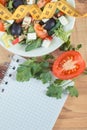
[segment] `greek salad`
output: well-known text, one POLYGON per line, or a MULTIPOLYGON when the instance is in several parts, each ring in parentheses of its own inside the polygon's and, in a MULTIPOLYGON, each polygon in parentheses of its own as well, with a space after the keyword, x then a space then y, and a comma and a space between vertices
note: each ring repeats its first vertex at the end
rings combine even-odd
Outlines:
MULTIPOLYGON (((4 33, 1 38, 3 43, 7 48, 15 45, 20 44, 20 46, 24 46, 25 47, 25 51, 30 51, 37 48, 41 47, 48 48, 52 43, 52 41, 55 36, 58 37, 60 37, 65 43, 68 40, 69 32, 65 32, 63 28, 67 25, 69 21, 64 13, 57 9, 56 10, 54 16, 52 18, 39 20, 34 20, 33 15, 32 17, 29 13, 22 19, 14 20, 10 20, 4 21, 0 20, 0 31, 4 32, 4 33), (7 38, 10 42, 8 44, 6 41, 7 38)), ((43 10, 44 6, 49 2, 53 2, 55 0, 7 0, 0 0, 0 3, 4 5, 9 11, 13 13, 17 8, 18 6, 22 5, 37 4, 40 9, 43 10)))

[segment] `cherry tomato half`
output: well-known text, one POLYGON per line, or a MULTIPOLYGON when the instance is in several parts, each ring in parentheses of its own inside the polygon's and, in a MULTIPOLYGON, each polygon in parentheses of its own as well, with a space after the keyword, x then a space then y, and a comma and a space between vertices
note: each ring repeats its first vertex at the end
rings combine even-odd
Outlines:
POLYGON ((20 23, 24 20, 22 19, 18 19, 14 22, 19 23, 20 23))
POLYGON ((60 11, 59 11, 57 15, 57 17, 60 17, 64 15, 64 13, 60 11))
POLYGON ((6 3, 6 0, 0 0, 0 4, 4 5, 5 7, 6 3))
POLYGON ((4 32, 5 30, 4 25, 0 20, 0 31, 4 32))
POLYGON ((82 58, 80 53, 76 51, 69 51, 62 53, 55 61, 52 68, 53 74, 60 79, 67 80, 67 79, 71 79, 77 76, 83 72, 86 66, 84 60, 82 58))
POLYGON ((42 39, 46 38, 48 35, 47 30, 46 30, 39 24, 35 24, 34 27, 36 33, 38 37, 40 37, 42 39))

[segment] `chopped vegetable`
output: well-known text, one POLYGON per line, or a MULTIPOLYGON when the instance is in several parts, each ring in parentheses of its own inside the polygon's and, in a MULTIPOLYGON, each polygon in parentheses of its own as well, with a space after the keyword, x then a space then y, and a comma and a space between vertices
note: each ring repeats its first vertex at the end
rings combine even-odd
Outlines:
POLYGON ((38 37, 37 36, 35 32, 31 33, 28 33, 27 35, 27 39, 30 40, 34 40, 38 37))
POLYGON ((14 38, 10 35, 7 35, 7 33, 4 33, 2 37, 2 40, 5 46, 8 48, 10 47, 10 43, 13 39, 14 38))
POLYGON ((56 20, 52 18, 50 19, 46 22, 45 23, 44 29, 46 29, 48 31, 54 27, 56 23, 56 20))
POLYGON ((57 21, 56 19, 56 23, 54 27, 48 31, 48 35, 50 35, 54 34, 55 30, 59 28, 61 24, 58 19, 57 21))
POLYGON ((24 27, 26 30, 28 28, 31 22, 31 17, 27 16, 25 16, 24 20, 23 18, 22 27, 24 27))
POLYGON ((26 46, 25 51, 29 51, 34 49, 40 47, 42 42, 42 39, 38 38, 39 39, 33 40, 29 42, 30 44, 26 46))
POLYGON ((66 25, 68 24, 68 21, 66 17, 65 16, 61 16, 60 18, 59 16, 59 20, 61 24, 65 26, 66 25))
POLYGON ((8 8, 10 11, 13 7, 13 0, 9 0, 8 4, 8 8))
POLYGON ((22 41, 26 38, 25 35, 22 35, 18 37, 12 41, 13 46, 14 45, 21 42, 22 41))
POLYGON ((24 4, 23 0, 13 0, 13 6, 15 9, 19 6, 24 4))
POLYGON ((28 33, 32 33, 35 32, 34 27, 32 24, 30 27, 29 25, 28 32, 28 33))
POLYGON ((21 25, 17 23, 14 22, 10 27, 11 34, 14 36, 18 36, 21 35, 22 31, 21 25))
POLYGON ((47 37, 48 35, 47 30, 46 30, 39 24, 35 24, 34 27, 36 33, 39 38, 43 39, 47 37))
POLYGON ((42 47, 48 48, 50 46, 51 42, 52 41, 48 39, 44 39, 42 43, 42 47))
POLYGON ((63 28, 63 26, 60 26, 59 28, 54 31, 56 36, 61 38, 64 42, 68 41, 68 38, 70 31, 69 32, 65 32, 63 28))
POLYGON ((64 15, 64 13, 60 11, 58 11, 57 15, 56 13, 57 17, 60 17, 64 15))
POLYGON ((0 0, 0 3, 5 6, 6 4, 6 0, 0 0))
POLYGON ((4 32, 5 30, 4 25, 0 20, 0 31, 4 32))

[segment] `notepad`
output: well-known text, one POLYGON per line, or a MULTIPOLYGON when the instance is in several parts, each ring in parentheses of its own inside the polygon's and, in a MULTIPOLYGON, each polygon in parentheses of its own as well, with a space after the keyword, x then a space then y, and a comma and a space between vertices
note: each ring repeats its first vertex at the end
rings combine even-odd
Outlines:
MULTIPOLYGON (((46 91, 48 84, 44 84, 39 80, 33 79, 33 78, 31 79, 27 82, 20 82, 16 81, 16 70, 20 63, 22 63, 26 60, 25 59, 19 56, 15 55, 12 59, 6 74, 1 84, 0 85, 0 130, 52 130, 56 120, 58 120, 57 119, 68 96, 69 95, 65 94, 62 97, 62 99, 57 99, 50 97, 46 96, 46 91), (4 90, 3 92, 1 91, 4 90)), ((71 81, 69 85, 73 85, 73 81, 72 83, 71 81)))

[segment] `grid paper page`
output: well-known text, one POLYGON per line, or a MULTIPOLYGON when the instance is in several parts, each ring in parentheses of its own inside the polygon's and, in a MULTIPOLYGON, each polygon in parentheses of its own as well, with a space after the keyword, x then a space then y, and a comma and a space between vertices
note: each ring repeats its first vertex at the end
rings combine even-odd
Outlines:
POLYGON ((24 60, 24 59, 18 56, 14 56, 3 82, 0 86, 0 90, 4 88, 5 89, 4 93, 1 93, 0 96, 0 130, 52 130, 52 129, 57 118, 66 100, 68 95, 63 95, 63 98, 61 99, 57 99, 46 96, 45 92, 48 85, 49 84, 42 84, 42 82, 38 80, 34 79, 29 80, 31 81, 25 82, 17 82, 15 78, 16 73, 16 69, 18 66, 18 64, 23 62, 24 60), (9 77, 9 74, 12 74, 12 77, 9 77), (6 85, 5 82, 8 82, 6 85), (17 67, 14 69, 12 68, 17 67))

